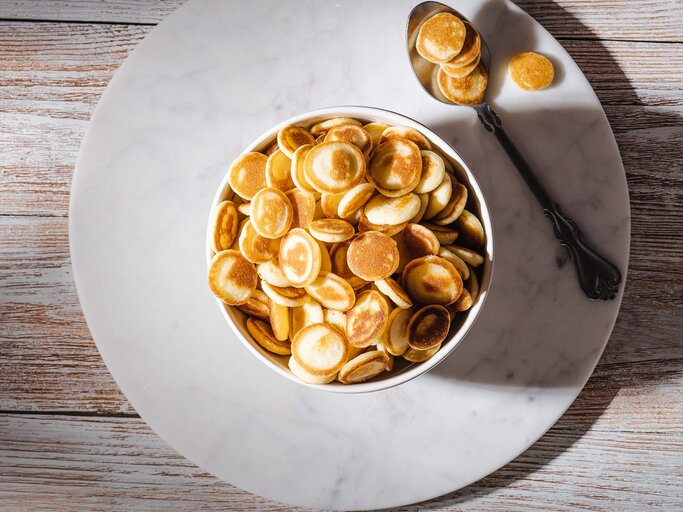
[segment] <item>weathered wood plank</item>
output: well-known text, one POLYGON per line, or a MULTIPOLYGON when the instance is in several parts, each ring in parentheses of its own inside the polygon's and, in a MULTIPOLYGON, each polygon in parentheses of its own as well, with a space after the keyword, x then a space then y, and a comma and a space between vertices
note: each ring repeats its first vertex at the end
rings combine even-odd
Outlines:
POLYGON ((76 410, 111 413, 129 413, 134 412, 116 385, 101 359, 84 320, 71 274, 69 255, 67 218, 26 217, 0 217, 0 369, 0 410, 33 410, 37 409, 76 410))
MULTIPOLYGON (((683 5, 676 0, 642 0, 638 2, 631 2, 625 7, 624 2, 619 0, 516 0, 516 3, 546 27, 555 37, 568 38, 589 38, 656 41, 683 41, 683 36, 679 28, 683 23, 683 5)), ((16 20, 53 20, 91 22, 137 23, 157 23, 182 4, 184 0, 150 0, 146 1, 124 0, 63 0, 47 2, 38 0, 6 0, 0 4, 0 18, 16 20)))
MULTIPOLYGON (((0 500, 8 510, 39 509, 110 511, 114 509, 139 510, 242 510, 294 510, 241 491, 206 474, 175 453, 137 418, 90 418, 53 416, 0 415, 0 500)), ((535 445, 510 464, 470 487, 430 502, 429 510, 484 510, 499 511, 520 510, 615 510, 676 509, 683 506, 680 490, 683 475, 676 469, 683 443, 682 434, 652 434, 603 432, 595 430, 584 436, 585 429, 572 427, 562 420, 535 445)), ((420 505, 400 509, 407 511, 422 510, 420 505)))
POLYGON ((61 118, 88 120, 101 94, 115 72, 131 51, 153 27, 147 26, 75 24, 61 23, 24 23, 0 22, 0 112, 29 114, 61 118))
POLYGON ((48 2, 41 0, 4 0, 0 5, 0 18, 15 20, 54 20, 88 22, 131 23, 141 23, 156 24, 185 2, 184 0, 52 0, 48 2))
POLYGON ((538 21, 557 38, 617 39, 624 40, 657 41, 683 41, 683 33, 680 29, 683 24, 683 3, 677 0, 640 0, 636 2, 625 2, 621 0, 512 0, 538 21))

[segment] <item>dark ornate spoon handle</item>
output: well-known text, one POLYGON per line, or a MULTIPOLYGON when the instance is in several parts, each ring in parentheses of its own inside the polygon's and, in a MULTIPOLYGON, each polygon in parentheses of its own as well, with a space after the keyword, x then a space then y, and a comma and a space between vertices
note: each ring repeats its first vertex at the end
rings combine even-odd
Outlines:
POLYGON ((617 267, 588 246, 582 239, 580 231, 575 222, 563 214, 558 204, 551 199, 517 148, 507 135, 498 116, 488 104, 484 103, 476 108, 480 120, 487 130, 493 133, 512 161, 521 175, 540 203, 544 210, 545 215, 551 220, 555 234, 561 245, 567 248, 577 270, 581 288, 588 297, 595 300, 610 300, 615 298, 621 279, 621 274, 617 267))

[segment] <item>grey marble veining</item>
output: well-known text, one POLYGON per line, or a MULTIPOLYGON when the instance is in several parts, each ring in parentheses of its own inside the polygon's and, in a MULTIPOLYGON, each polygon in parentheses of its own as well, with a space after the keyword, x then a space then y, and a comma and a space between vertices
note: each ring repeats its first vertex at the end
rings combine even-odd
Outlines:
MULTIPOLYGON (((620 302, 592 303, 581 294, 571 265, 529 192, 502 151, 469 109, 443 106, 424 94, 409 68, 404 45, 405 20, 415 1, 319 2, 310 1, 244 2, 197 1, 188 3, 163 23, 137 48, 112 81, 94 115, 79 158, 72 192, 70 231, 75 278, 86 319, 103 358, 126 396, 152 428, 187 458, 232 484, 273 499, 304 506, 345 509, 385 507, 428 499, 464 486, 510 461, 550 427, 574 399, 592 371, 610 333, 620 302), (486 306, 468 337, 433 371, 399 387, 367 395, 340 396, 304 388, 279 377, 254 358, 231 334, 205 284, 204 234, 210 201, 230 162, 256 136, 283 119, 318 107, 356 103, 394 110, 422 122, 450 141, 475 171, 492 211, 496 246, 495 270, 486 306)), ((491 98, 507 129, 552 192, 600 250, 626 271, 630 225, 626 181, 616 145, 599 103, 577 66, 549 34, 514 6, 500 0, 473 0, 456 5, 484 34, 494 56, 491 98), (558 71, 554 87, 531 94, 517 89, 505 74, 505 63, 515 52, 537 50, 551 57, 558 71)))

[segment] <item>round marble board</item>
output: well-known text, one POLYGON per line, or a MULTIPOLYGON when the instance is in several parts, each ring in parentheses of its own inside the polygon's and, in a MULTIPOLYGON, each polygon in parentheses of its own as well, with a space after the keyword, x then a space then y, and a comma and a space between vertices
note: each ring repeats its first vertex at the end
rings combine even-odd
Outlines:
MULTIPOLYGON (((131 55, 111 82, 95 111, 80 153, 71 196, 70 231, 74 275, 85 316, 104 361, 133 406, 162 438, 197 465, 238 487, 278 501, 303 506, 351 510, 396 506, 429 499, 453 491, 487 475, 523 452, 561 416, 587 381, 611 332, 621 300, 593 303, 580 292, 573 266, 555 240, 549 223, 491 134, 485 131, 470 108, 442 105, 426 95, 411 73, 405 46, 405 21, 416 0, 215 2, 190 1, 158 26, 131 55), (255 359, 233 336, 206 285, 205 230, 211 200, 230 162, 259 134, 287 117, 317 108, 345 104, 368 105, 396 111, 422 122, 449 140, 472 166, 493 211, 496 262, 488 302, 472 331, 445 361, 429 373, 395 388, 371 394, 339 395, 305 388, 281 377, 255 359)), ((600 250, 626 272, 629 245, 630 215, 625 176, 615 141, 599 102, 582 73, 556 40, 513 4, 500 0, 470 0, 455 5, 484 35, 494 56, 489 96, 508 130, 547 186, 600 250), (551 57, 557 69, 555 85, 545 91, 530 93, 518 89, 507 76, 506 63, 513 54, 531 49, 551 57)))

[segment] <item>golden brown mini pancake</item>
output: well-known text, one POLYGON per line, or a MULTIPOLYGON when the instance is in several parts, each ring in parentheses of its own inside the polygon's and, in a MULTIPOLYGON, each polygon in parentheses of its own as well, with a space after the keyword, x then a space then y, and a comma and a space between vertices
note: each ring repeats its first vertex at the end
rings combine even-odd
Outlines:
POLYGON ((431 145, 427 137, 417 130, 413 128, 405 126, 390 126, 383 131, 379 143, 382 144, 390 140, 399 139, 409 140, 416 144, 420 150, 431 150, 431 145))
POLYGON ((409 220, 409 223, 418 223, 421 221, 424 214, 428 206, 429 202, 429 193, 418 194, 420 201, 420 207, 416 214, 413 218, 409 220))
POLYGON ((305 229, 299 228, 295 228, 282 238, 279 253, 279 266, 285 278, 295 287, 302 287, 314 281, 317 277, 320 271, 321 265, 321 255, 320 248, 316 241, 305 229))
POLYGON ((450 326, 450 317, 448 312, 442 305, 428 305, 417 311, 411 318, 408 325, 408 338, 410 347, 419 350, 427 350, 438 346, 444 341, 448 334, 450 326))
MULTIPOLYGON (((274 286, 281 287, 291 287, 292 285, 284 276, 277 262, 273 260, 257 265, 257 272, 260 279, 274 286)), ((279 251, 279 243, 278 245, 278 253, 279 251)))
POLYGON ((253 318, 248 318, 246 323, 247 329, 249 333, 257 343, 265 349, 279 355, 291 355, 290 344, 279 340, 275 337, 269 324, 261 320, 257 320, 253 318))
POLYGON ((342 125, 333 127, 326 133, 324 141, 329 142, 340 141, 347 142, 354 145, 360 149, 366 159, 374 147, 371 135, 360 126, 349 124, 342 125))
POLYGON ((261 153, 251 152, 240 156, 233 162, 228 171, 228 181, 232 190, 237 194, 244 199, 250 200, 260 190, 266 187, 265 175, 266 165, 268 157, 261 153))
POLYGON ((413 315, 414 311, 410 308, 406 309, 395 308, 389 315, 386 328, 381 339, 383 345, 388 352, 395 356, 403 355, 409 347, 408 338, 408 324, 413 315))
POLYGON ((337 141, 333 142, 324 142, 313 147, 307 154, 304 161, 304 174, 309 184, 321 193, 334 194, 344 193, 362 181, 366 170, 366 163, 362 152, 355 146, 347 142, 337 141))
POLYGON ((476 302, 480 290, 478 278, 474 269, 468 266, 470 272, 469 277, 465 283, 465 285, 469 292, 472 298, 472 303, 476 302))
POLYGON ((458 237, 458 232, 448 227, 429 223, 423 223, 423 225, 432 231, 442 245, 447 245, 453 243, 458 237))
POLYGON ((320 204, 321 210, 325 217, 334 219, 336 218, 340 218, 338 214, 339 205, 345 194, 341 192, 341 194, 321 194, 320 204))
POLYGON ((455 221, 453 226, 459 231, 459 244, 475 249, 479 249, 485 243, 485 235, 483 227, 481 223, 477 217, 467 210, 465 209, 455 221))
POLYGON ((347 312, 346 335, 348 343, 357 347, 365 347, 379 340, 385 328, 389 313, 388 304, 382 295, 376 291, 372 290, 361 292, 357 297, 354 306, 347 312))
POLYGON ((379 375, 387 368, 388 362, 388 356, 380 351, 372 351, 360 354, 345 364, 339 372, 338 378, 341 383, 348 384, 353 384, 367 381, 379 375))
POLYGON ((382 224, 374 224, 370 222, 362 209, 359 209, 360 215, 358 226, 358 232, 376 231, 380 231, 388 236, 393 236, 404 229, 407 223, 399 224, 394 226, 390 225, 382 224))
POLYGON ((508 68, 510 75, 515 83, 521 88, 529 91, 542 89, 546 88, 552 84, 554 77, 554 68, 552 62, 546 57, 533 52, 527 52, 516 56, 509 63, 508 68))
POLYGON ((225 250, 216 254, 211 261, 208 276, 209 287, 217 298, 230 305, 238 305, 246 303, 256 288, 258 278, 254 265, 245 258, 239 251, 231 250, 225 250))
POLYGON ((367 203, 373 195, 375 188, 371 183, 360 183, 344 194, 338 205, 337 214, 342 218, 349 217, 367 203))
POLYGON ((315 197, 309 192, 297 188, 293 188, 285 193, 292 206, 293 216, 290 229, 299 228, 307 228, 314 217, 316 204, 315 197))
POLYGON ((389 126, 385 124, 373 122, 365 125, 362 127, 371 135, 373 142, 373 146, 376 147, 378 146, 381 135, 389 126))
POLYGON ((348 346, 342 333, 334 327, 323 323, 316 323, 302 328, 295 336, 291 346, 292 354, 298 364, 307 372, 314 375, 323 376, 339 371, 348 359, 348 346))
POLYGON ((346 117, 340 117, 336 118, 333 118, 319 122, 311 127, 310 133, 315 136, 325 133, 335 126, 339 126, 349 124, 359 126, 361 126, 361 123, 355 119, 350 118, 346 117))
MULTIPOLYGON (((346 325, 346 316, 344 312, 338 310, 332 309, 323 309, 324 322, 331 325, 337 328, 343 333, 345 333, 346 325)), ((354 299, 355 302, 355 296, 354 299)))
POLYGON ((461 50, 454 58, 447 62, 441 64, 442 69, 448 73, 450 70, 464 67, 479 59, 481 47, 481 39, 479 34, 472 24, 466 21, 463 21, 466 31, 465 41, 461 50))
POLYGON ((390 197, 398 197, 404 195, 414 189, 420 179, 422 168, 422 160, 419 148, 414 142, 403 139, 393 139, 379 145, 375 150, 368 165, 367 179, 384 195, 390 197))
POLYGON ((403 354, 404 359, 414 363, 420 363, 425 361, 429 359, 435 355, 441 347, 441 345, 437 345, 437 346, 427 350, 416 350, 411 347, 403 354))
POLYGON ((465 262, 458 256, 451 251, 447 247, 441 247, 437 255, 445 259, 451 263, 456 269, 460 274, 463 280, 468 279, 470 272, 469 268, 465 262))
POLYGON ((455 221, 460 216, 466 205, 468 197, 468 192, 465 186, 453 180, 451 196, 446 206, 433 218, 433 222, 438 225, 448 225, 455 221))
POLYGON ((440 244, 435 234, 430 230, 422 225, 412 223, 414 224, 408 224, 402 233, 403 238, 409 251, 413 254, 421 256, 429 255, 430 254, 435 255, 439 253, 440 244))
POLYGON ((320 248, 321 254, 321 272, 332 272, 331 260, 328 249, 325 243, 319 240, 315 240, 320 248))
POLYGON ((269 299, 267 303, 263 302, 257 299, 252 296, 243 304, 235 306, 241 311, 247 315, 265 320, 268 320, 270 316, 270 312, 269 299))
POLYGON ((455 254, 471 267, 477 267, 484 263, 485 258, 478 253, 470 249, 461 246, 455 245, 450 245, 446 247, 455 254))
POLYGON ((231 248, 238 234, 239 221, 238 216, 238 210, 235 204, 231 201, 223 201, 215 206, 212 212, 210 223, 212 227, 211 248, 214 252, 219 252, 231 248))
POLYGON ((261 236, 273 239, 282 237, 289 229, 292 221, 293 213, 293 209, 289 200, 283 191, 275 188, 264 188, 256 193, 253 197, 251 203, 251 215, 250 219, 254 228, 261 236))
POLYGON ((250 219, 246 219, 246 221, 242 226, 238 241, 238 247, 243 256, 252 263, 265 263, 270 261, 277 257, 280 246, 280 240, 267 238, 260 235, 254 228, 250 219))
POLYGON ((456 68, 447 67, 446 63, 441 65, 441 70, 449 76, 456 79, 461 79, 466 77, 472 73, 477 67, 480 61, 479 56, 469 64, 465 66, 456 68))
POLYGON ((386 361, 385 370, 390 372, 393 368, 394 364, 394 356, 388 352, 388 349, 381 343, 383 342, 378 342, 375 347, 375 351, 383 353, 385 357, 386 361))
POLYGON ((459 54, 464 45, 466 37, 466 28, 462 21, 457 17, 450 13, 441 12, 433 16, 423 23, 418 33, 416 43, 416 50, 422 57, 431 62, 436 64, 450 61, 459 54))
POLYGON ((269 155, 266 165, 266 173, 265 175, 267 187, 271 187, 286 191, 293 189, 295 186, 291 177, 291 169, 292 163, 290 158, 280 150, 278 150, 269 155))
POLYGON ((488 82, 488 74, 480 63, 470 74, 462 78, 454 78, 449 76, 441 69, 438 70, 437 77, 438 85, 441 92, 446 98, 456 104, 469 105, 475 105, 483 102, 488 82))
POLYGON ((395 271, 399 261, 399 255, 396 243, 392 238, 380 232, 370 231, 359 234, 351 243, 347 253, 347 263, 351 271, 359 277, 367 281, 373 281, 388 277, 395 271))
POLYGON ((333 244, 330 250, 330 256, 332 268, 332 272, 344 279, 349 283, 354 290, 356 290, 366 285, 368 282, 355 275, 348 266, 347 261, 347 252, 352 241, 348 240, 343 242, 333 244))
POLYGON ((303 288, 287 287, 279 287, 271 285, 265 281, 261 281, 261 287, 268 297, 274 302, 281 305, 289 307, 294 307, 301 306, 308 302, 311 299, 303 288))
POLYGON ((287 126, 279 131, 277 138, 279 148, 287 157, 291 159, 294 153, 300 146, 308 144, 314 144, 315 141, 313 136, 306 129, 296 126, 287 126))
POLYGON ((312 222, 308 227, 309 231, 313 237, 323 242, 332 243, 342 242, 353 237, 355 231, 352 225, 346 221, 339 219, 331 219, 319 219, 312 222))
POLYGON ((273 153, 279 149, 277 142, 276 142, 272 144, 264 151, 263 152, 266 156, 270 156, 273 153))
POLYGON ((237 208, 238 212, 246 216, 250 216, 251 214, 251 206, 250 202, 245 202, 247 203, 242 203, 237 206, 237 208))
POLYGON ((444 209, 450 200, 452 192, 452 181, 449 175, 446 173, 441 183, 437 188, 430 192, 429 202, 424 214, 423 215, 423 220, 431 219, 434 217, 444 209))
POLYGON ((355 304, 355 294, 353 289, 347 281, 334 273, 321 273, 315 281, 305 287, 307 293, 326 308, 344 312, 349 310, 355 304))
POLYGON ((402 275, 402 285, 413 301, 422 304, 433 304, 446 305, 454 303, 460 295, 463 287, 463 282, 461 276, 450 262, 438 256, 430 255, 413 260, 406 265, 402 275))
POLYGON ((473 303, 472 298, 470 294, 466 288, 463 288, 461 295, 455 303, 453 304, 455 311, 460 312, 470 309, 473 303))
POLYGON ((324 321, 323 310, 320 304, 314 300, 310 299, 301 306, 290 309, 291 313, 291 318, 290 335, 292 340, 303 327, 317 323, 323 323, 324 321))
POLYGON ((320 376, 311 374, 305 370, 299 365, 294 357, 290 357, 288 361, 288 367, 293 374, 302 381, 306 383, 320 385, 332 382, 337 376, 337 372, 333 372, 327 375, 320 376))
POLYGON ((299 189, 313 194, 316 200, 320 198, 320 192, 314 189, 306 179, 303 166, 305 158, 308 153, 313 146, 314 145, 303 145, 298 148, 293 155, 291 168, 290 172, 292 181, 297 188, 299 189))
POLYGON ((375 281, 374 283, 378 290, 390 299, 398 308, 405 309, 410 308, 412 305, 410 298, 400 285, 392 278, 389 277, 384 279, 375 281))
POLYGON ((413 192, 420 194, 430 192, 437 188, 441 183, 445 174, 445 166, 443 158, 433 151, 423 150, 421 152, 422 168, 421 177, 413 192))
POLYGON ((289 338, 290 323, 289 321, 290 317, 289 308, 285 306, 270 301, 269 314, 268 320, 269 320, 274 337, 279 341, 285 341, 289 338))
POLYGON ((373 224, 380 225, 395 225, 402 224, 407 222, 416 215, 420 208, 421 204, 420 198, 415 193, 409 193, 400 197, 389 197, 379 194, 372 198, 364 207, 364 212, 367 220, 373 224))

